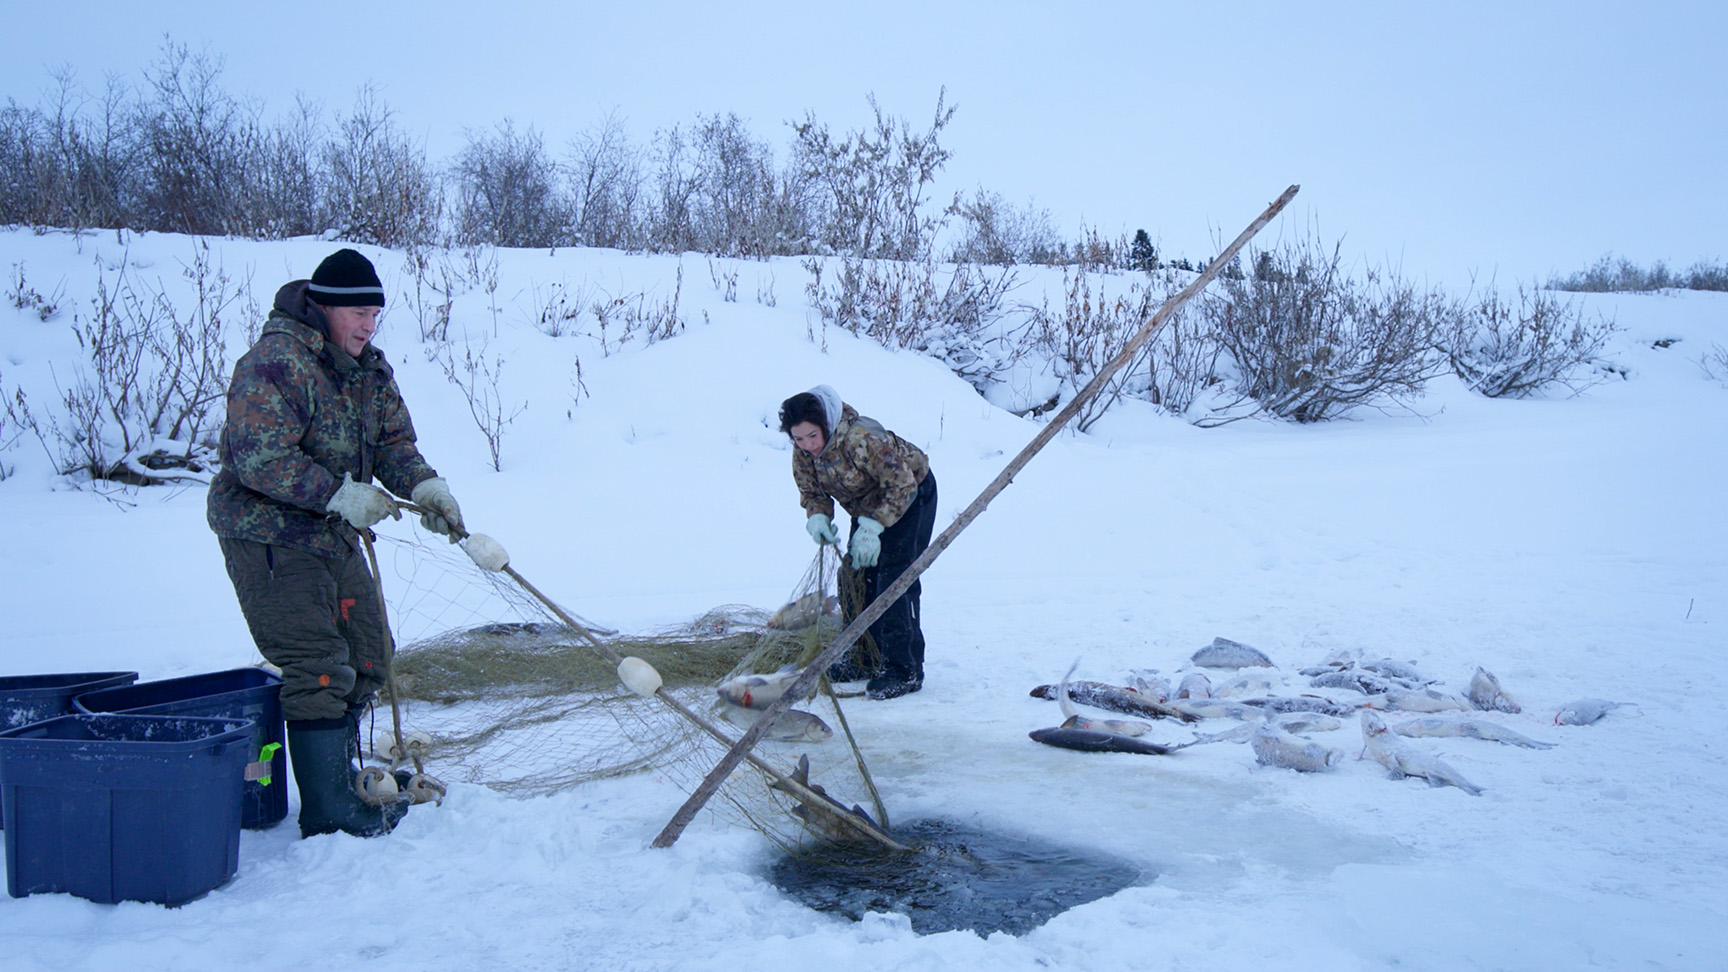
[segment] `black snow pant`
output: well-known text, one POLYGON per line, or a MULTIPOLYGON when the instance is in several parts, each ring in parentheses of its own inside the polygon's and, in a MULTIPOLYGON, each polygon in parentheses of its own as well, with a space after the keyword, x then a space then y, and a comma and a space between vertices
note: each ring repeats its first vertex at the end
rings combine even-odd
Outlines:
POLYGON ((358 549, 336 559, 274 545, 219 536, 226 567, 256 645, 263 657, 282 670, 281 704, 285 721, 334 719, 345 716, 349 707, 369 701, 386 682, 390 653, 375 583, 358 549))
MULTIPOLYGON (((873 602, 880 592, 890 587, 928 546, 932 537, 937 503, 937 484, 933 471, 927 471, 913 501, 902 516, 880 534, 881 550, 876 566, 863 570, 865 605, 873 602)), ((882 658, 885 673, 922 681, 926 642, 920 624, 921 577, 868 628, 882 658)), ((856 532, 858 520, 852 517, 852 534, 856 532)))

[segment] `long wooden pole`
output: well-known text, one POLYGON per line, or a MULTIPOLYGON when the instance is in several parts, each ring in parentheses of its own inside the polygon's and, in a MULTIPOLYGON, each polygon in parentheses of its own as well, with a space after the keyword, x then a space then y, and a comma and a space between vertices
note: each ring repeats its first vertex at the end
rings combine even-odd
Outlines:
POLYGON ((1013 479, 1016 474, 1091 400, 1098 395, 1112 376, 1128 365, 1144 345, 1189 301, 1211 282, 1253 236, 1278 215, 1300 189, 1292 184, 1186 287, 1169 299, 1148 319, 1115 357, 1068 403, 890 586, 879 594, 791 684, 781 698, 772 703, 719 762, 656 837, 653 847, 670 847, 751 749, 760 741, 775 717, 810 690, 820 675, 862 636, 863 632, 883 614, 1013 479))

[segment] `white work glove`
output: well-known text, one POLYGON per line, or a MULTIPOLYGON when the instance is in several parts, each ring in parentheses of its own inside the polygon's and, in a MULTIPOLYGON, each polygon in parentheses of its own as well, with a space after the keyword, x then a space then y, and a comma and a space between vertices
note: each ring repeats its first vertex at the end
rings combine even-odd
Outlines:
POLYGON ((387 516, 398 519, 402 518, 400 508, 396 500, 383 490, 371 485, 354 481, 349 473, 344 472, 342 483, 337 491, 327 503, 326 510, 340 516, 357 530, 369 529, 387 516))
POLYGON ((429 531, 447 536, 454 544, 459 538, 458 534, 466 534, 460 509, 442 477, 435 477, 424 481, 415 486, 410 497, 412 503, 428 510, 421 517, 421 525, 429 531))
POLYGON ((856 529, 853 533, 849 550, 853 566, 857 568, 873 567, 877 564, 880 554, 880 535, 884 528, 880 522, 868 517, 859 517, 856 529))
POLYGON ((807 521, 806 527, 812 538, 818 545, 831 544, 838 545, 839 539, 829 516, 818 513, 810 516, 807 521))

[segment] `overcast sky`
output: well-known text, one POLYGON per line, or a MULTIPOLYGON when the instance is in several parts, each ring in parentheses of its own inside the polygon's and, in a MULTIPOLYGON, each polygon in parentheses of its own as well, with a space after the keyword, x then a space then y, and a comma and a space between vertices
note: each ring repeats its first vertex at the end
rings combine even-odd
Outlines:
POLYGON ((838 133, 865 125, 871 92, 887 112, 926 125, 942 88, 958 110, 943 142, 953 151, 943 189, 984 188, 1047 210, 1066 237, 1087 224, 1111 235, 1145 227, 1171 256, 1207 257, 1291 182, 1303 187, 1280 232, 1312 227, 1350 255, 1448 284, 1497 273, 1502 283, 1580 269, 1606 252, 1678 266, 1728 257, 1727 5, 1716 2, 1517 2, 1139 3, 743 2, 325 2, 8 2, 0 45, 0 95, 37 105, 55 67, 66 66, 93 92, 110 73, 139 84, 164 36, 224 59, 224 88, 284 113, 300 91, 344 112, 368 82, 439 162, 451 158, 467 130, 487 128, 507 116, 539 130, 555 151, 615 110, 644 144, 654 130, 734 111, 784 158, 791 121, 812 112, 838 133))

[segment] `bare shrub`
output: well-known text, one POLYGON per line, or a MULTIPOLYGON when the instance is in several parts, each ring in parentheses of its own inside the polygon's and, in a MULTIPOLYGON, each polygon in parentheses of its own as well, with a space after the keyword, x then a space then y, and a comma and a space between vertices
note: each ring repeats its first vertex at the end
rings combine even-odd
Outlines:
POLYGON ((44 323, 58 315, 64 292, 64 282, 46 297, 27 281, 25 264, 21 261, 14 264, 6 295, 7 299, 15 308, 34 314, 44 323))
POLYGON ((907 120, 886 116, 872 95, 867 99, 874 116, 874 126, 837 139, 812 113, 794 126, 796 171, 820 195, 818 250, 859 258, 916 261, 924 257, 941 217, 926 213, 927 194, 936 175, 953 154, 939 144, 941 133, 952 120, 955 108, 945 105, 945 89, 940 93, 929 128, 915 134, 907 120))
POLYGON ((568 334, 576 333, 582 312, 592 302, 586 286, 573 286, 566 282, 560 281, 549 285, 545 291, 531 286, 531 297, 530 306, 534 313, 533 326, 550 337, 558 338, 568 334))
POLYGON ((641 245, 640 222, 644 184, 642 152, 630 145, 621 119, 615 113, 609 115, 595 128, 576 137, 570 145, 568 169, 575 212, 575 234, 578 245, 627 249, 641 245))
MULTIPOLYGON (((1159 279, 1131 280, 1125 290, 1109 296, 1103 283, 1111 277, 1073 268, 1064 271, 1064 302, 1060 312, 1052 312, 1047 302, 1032 311, 1029 338, 1036 351, 1049 361, 1061 387, 1049 408, 1077 395, 1105 365, 1116 357, 1163 302, 1183 288, 1185 281, 1168 272, 1159 279)), ((1167 323, 1076 417, 1078 431, 1086 431, 1113 406, 1124 398, 1142 399, 1175 415, 1185 414, 1206 388, 1217 382, 1216 365, 1223 348, 1198 315, 1183 313, 1167 323)))
POLYGON ((450 343, 441 343, 434 348, 432 359, 437 363, 447 379, 462 392, 473 420, 487 441, 490 459, 495 471, 501 471, 501 449, 505 432, 528 406, 526 401, 506 405, 500 385, 505 359, 500 355, 492 355, 484 341, 478 351, 465 343, 459 358, 450 343))
POLYGON ((1728 387, 1728 349, 1719 344, 1712 343, 1711 347, 1708 351, 1701 355, 1697 363, 1706 377, 1728 387))
POLYGON ((592 335, 600 345, 604 357, 621 348, 639 335, 650 345, 674 336, 684 330, 685 324, 678 311, 681 296, 682 264, 676 271, 674 292, 669 298, 658 302, 651 301, 645 292, 630 293, 619 297, 595 301, 590 309, 595 318, 597 331, 592 335))
POLYGON ((1037 208, 1031 201, 1022 209, 1015 208, 999 194, 985 191, 980 186, 969 200, 957 201, 950 211, 962 220, 962 236, 950 251, 949 260, 956 263, 975 263, 1007 266, 1024 263, 1047 264, 1058 262, 1063 245, 1052 226, 1049 210, 1037 208))
POLYGON ((315 234, 322 231, 320 178, 321 156, 329 136, 321 105, 297 95, 293 114, 269 128, 261 130, 251 187, 253 194, 246 207, 248 232, 261 238, 278 239, 315 234))
POLYGON ((531 126, 519 133, 507 117, 492 132, 467 132, 467 141, 454 166, 457 196, 454 237, 458 243, 527 248, 548 248, 571 245, 576 239, 572 207, 564 195, 557 166, 546 153, 540 136, 531 126))
POLYGON ((393 247, 430 242, 436 238, 441 212, 441 193, 424 157, 424 150, 414 146, 392 121, 392 113, 369 84, 360 90, 354 108, 339 127, 336 138, 325 146, 324 172, 328 227, 344 240, 393 247))
POLYGON ((79 315, 72 327, 85 357, 62 386, 57 382, 59 410, 40 420, 31 414, 21 389, 15 396, 16 416, 27 421, 61 472, 143 486, 183 479, 206 482, 215 464, 215 440, 228 374, 224 319, 248 291, 248 281, 234 281, 222 267, 211 265, 208 245, 200 242, 182 273, 195 286, 195 305, 184 314, 159 290, 129 280, 124 268, 112 282, 101 272, 89 316, 79 315))
POLYGON ((161 59, 145 72, 153 98, 144 107, 141 131, 148 179, 143 201, 147 227, 197 235, 240 233, 250 228, 243 207, 248 164, 254 157, 258 135, 254 109, 235 100, 217 85, 223 63, 203 53, 192 55, 185 46, 165 39, 161 59))
POLYGON ((1418 395, 1427 379, 1438 371, 1434 349, 1447 318, 1446 300, 1437 293, 1420 291, 1392 274, 1369 269, 1359 281, 1344 271, 1337 245, 1329 253, 1310 236, 1256 255, 1250 261, 1256 272, 1245 276, 1222 276, 1203 305, 1210 328, 1220 339, 1239 372, 1240 391, 1273 416, 1306 423, 1332 419, 1358 406, 1418 395))
POLYGON ((970 265, 958 265, 944 271, 933 259, 916 262, 846 258, 839 260, 839 272, 830 285, 823 282, 827 265, 813 257, 803 263, 813 277, 806 287, 807 298, 825 325, 870 338, 890 348, 908 348, 933 356, 981 390, 1020 356, 1022 350, 993 327, 1004 315, 1005 298, 1018 282, 1012 270, 989 271, 970 265))
POLYGON ((1474 390, 1488 397, 1525 398, 1554 383, 1576 392, 1600 379, 1600 372, 1586 373, 1615 327, 1603 318, 1588 319, 1573 301, 1557 297, 1553 292, 1518 286, 1516 303, 1504 299, 1492 286, 1458 312, 1451 333, 1446 335, 1443 348, 1454 372, 1474 390))

